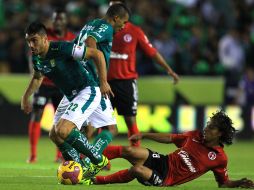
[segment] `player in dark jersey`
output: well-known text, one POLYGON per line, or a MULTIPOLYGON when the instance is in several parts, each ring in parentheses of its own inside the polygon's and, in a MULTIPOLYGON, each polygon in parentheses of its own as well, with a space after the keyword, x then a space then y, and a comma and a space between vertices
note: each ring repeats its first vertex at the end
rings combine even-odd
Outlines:
MULTIPOLYGON (((114 35, 112 48, 110 58, 110 63, 108 73, 108 81, 115 96, 111 98, 111 102, 113 107, 117 109, 118 114, 124 116, 125 122, 128 128, 128 136, 139 133, 136 121, 137 107, 138 98, 137 83, 138 74, 136 68, 136 53, 137 49, 142 50, 146 55, 155 60, 155 62, 165 69, 168 75, 172 76, 175 84, 179 79, 178 75, 173 71, 162 56, 152 45, 149 41, 145 34, 140 27, 136 26, 130 22, 127 22, 122 30, 121 30, 114 35)), ((110 6, 123 3, 124 5, 124 1, 115 1, 110 0, 110 6)), ((135 142, 129 142, 134 146, 139 146, 139 141, 135 142)))
MULTIPOLYGON (((32 57, 34 72, 29 84, 25 91, 21 101, 21 108, 26 113, 30 113, 32 109, 29 99, 30 96, 39 88, 44 76, 47 76, 60 89, 64 96, 57 108, 54 118, 54 123, 49 135, 51 140, 57 145, 65 160, 73 160, 80 163, 83 166, 84 174, 88 174, 92 176, 99 172, 108 162, 108 159, 99 152, 96 146, 90 144, 86 137, 79 131, 83 123, 91 117, 96 117, 97 112, 101 111, 100 101, 102 96, 108 96, 112 95, 112 92, 106 78, 106 63, 102 52, 96 49, 78 45, 70 42, 53 42, 48 40, 45 26, 41 23, 33 22, 27 28, 25 32, 27 43, 33 55, 32 57), (89 72, 83 67, 82 61, 87 60, 88 59, 93 59, 96 65, 100 82, 100 88, 89 72), (80 160, 80 154, 86 155, 91 160, 92 164, 88 167, 80 160)), ((112 115, 105 115, 105 117, 112 117, 112 115)))
POLYGON ((150 139, 162 143, 173 143, 179 148, 175 151, 167 155, 163 155, 148 149, 140 147, 135 147, 115 146, 114 150, 112 149, 111 154, 107 155, 109 159, 118 158, 124 158, 130 162, 133 166, 129 169, 123 170, 108 176, 98 176, 92 181, 96 184, 121 183, 126 183, 136 178, 141 183, 145 185, 162 186, 170 186, 182 184, 197 178, 210 170, 213 171, 214 175, 219 187, 240 187, 253 188, 254 186, 253 181, 245 178, 238 180, 230 180, 227 171, 227 164, 228 160, 223 148, 223 144, 229 145, 231 144, 236 131, 232 124, 231 120, 222 110, 212 115, 203 132, 197 131, 193 131, 180 134, 161 134, 157 133, 137 134, 130 137, 130 140, 140 140, 143 138, 150 139))
MULTIPOLYGON (((53 82, 46 77, 44 77, 42 84, 38 90, 33 97, 33 108, 28 128, 30 147, 30 155, 27 161, 29 163, 35 163, 37 160, 37 144, 40 137, 41 126, 40 123, 44 108, 46 104, 50 101, 52 101, 55 111, 57 107, 63 96, 59 89, 55 86, 53 82)), ((48 39, 51 41, 72 41, 75 37, 75 35, 67 29, 67 16, 64 10, 58 9, 53 12, 52 18, 52 28, 48 28, 47 31, 48 39)), ((61 151, 57 150, 55 161, 60 162, 62 159, 61 151)), ((29 59, 29 66, 32 67, 32 61, 33 60, 29 59)))

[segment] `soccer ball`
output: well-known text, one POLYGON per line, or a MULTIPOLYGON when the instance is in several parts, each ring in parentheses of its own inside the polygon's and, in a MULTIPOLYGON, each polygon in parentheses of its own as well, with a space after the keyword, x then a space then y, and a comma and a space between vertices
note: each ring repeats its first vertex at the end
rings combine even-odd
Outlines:
POLYGON ((80 164, 74 161, 66 161, 62 163, 61 163, 59 167, 58 166, 57 174, 58 180, 61 184, 68 185, 73 185, 77 184, 81 181, 83 176, 83 172, 82 168, 80 164))

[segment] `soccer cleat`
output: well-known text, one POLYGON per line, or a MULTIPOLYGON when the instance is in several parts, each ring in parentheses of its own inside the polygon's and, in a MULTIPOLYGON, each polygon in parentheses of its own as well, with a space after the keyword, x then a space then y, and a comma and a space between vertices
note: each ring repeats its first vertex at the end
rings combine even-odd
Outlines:
POLYGON ((107 158, 107 156, 106 158, 103 154, 102 156, 102 160, 99 164, 95 165, 96 164, 90 163, 90 164, 86 169, 85 171, 83 168, 83 179, 89 179, 93 177, 106 166, 107 166, 108 162, 109 162, 107 158))
POLYGON ((30 164, 38 162, 37 161, 37 160, 35 156, 31 156, 26 162, 30 164))
POLYGON ((93 180, 89 178, 90 179, 82 179, 79 183, 79 184, 88 185, 88 186, 93 184, 93 180))

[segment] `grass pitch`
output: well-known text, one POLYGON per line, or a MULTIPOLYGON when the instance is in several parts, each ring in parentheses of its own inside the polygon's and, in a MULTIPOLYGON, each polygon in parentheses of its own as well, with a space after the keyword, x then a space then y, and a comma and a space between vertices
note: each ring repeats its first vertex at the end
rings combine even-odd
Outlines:
MULTIPOLYGON (((68 186, 57 184, 56 171, 59 165, 53 162, 55 155, 55 147, 47 137, 42 137, 39 142, 38 149, 38 161, 34 164, 27 164, 26 160, 28 157, 29 148, 28 143, 28 137, 12 137, 0 136, 1 153, 0 154, 0 190, 62 190, 66 189, 71 190, 91 189, 102 190, 125 190, 129 189, 142 190, 146 188, 153 189, 158 189, 158 187, 146 187, 139 184, 136 180, 126 184, 117 184, 94 186, 96 185, 88 186, 82 185, 68 186)), ((246 177, 254 179, 254 153, 253 149, 254 145, 254 141, 238 142, 236 141, 234 145, 224 148, 229 158, 229 166, 228 164, 229 175, 232 180, 246 177)), ((193 181, 176 187, 161 187, 164 188, 187 190, 198 189, 212 190, 217 189, 217 185, 214 179, 212 172, 208 172, 208 173, 193 181)), ((175 150, 174 145, 167 145, 149 141, 143 141, 142 146, 155 150, 161 153, 167 153, 175 150)), ((112 169, 108 172, 103 171, 100 174, 104 175, 112 173, 122 169, 128 168, 131 165, 126 161, 122 159, 112 160, 112 169)), ((115 139, 112 144, 116 144, 127 145, 128 143, 126 139, 115 139)))

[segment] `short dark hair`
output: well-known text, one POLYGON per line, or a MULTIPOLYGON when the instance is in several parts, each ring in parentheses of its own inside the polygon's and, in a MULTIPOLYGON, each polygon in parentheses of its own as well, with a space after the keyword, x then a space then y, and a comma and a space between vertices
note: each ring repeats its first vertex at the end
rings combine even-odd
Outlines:
POLYGON ((130 12, 128 8, 123 4, 121 3, 116 3, 118 4, 113 4, 113 5, 109 7, 106 13, 106 15, 110 17, 119 16, 121 18, 123 18, 127 13, 130 17, 130 12))
POLYGON ((126 5, 126 1, 124 0, 108 0, 108 3, 113 2, 118 2, 126 5))
POLYGON ((64 8, 56 7, 58 8, 55 8, 53 13, 62 14, 60 13, 66 14, 66 12, 64 8))
POLYGON ((45 25, 40 22, 36 21, 31 23, 30 23, 26 29, 25 30, 25 34, 32 35, 34 34, 47 35, 47 34, 46 30, 47 32, 45 25))
POLYGON ((233 124, 232 120, 229 117, 224 111, 220 110, 221 111, 218 111, 210 118, 214 126, 217 127, 222 134, 222 136, 220 138, 220 143, 228 145, 231 145, 236 132, 238 131, 232 126, 233 124))

